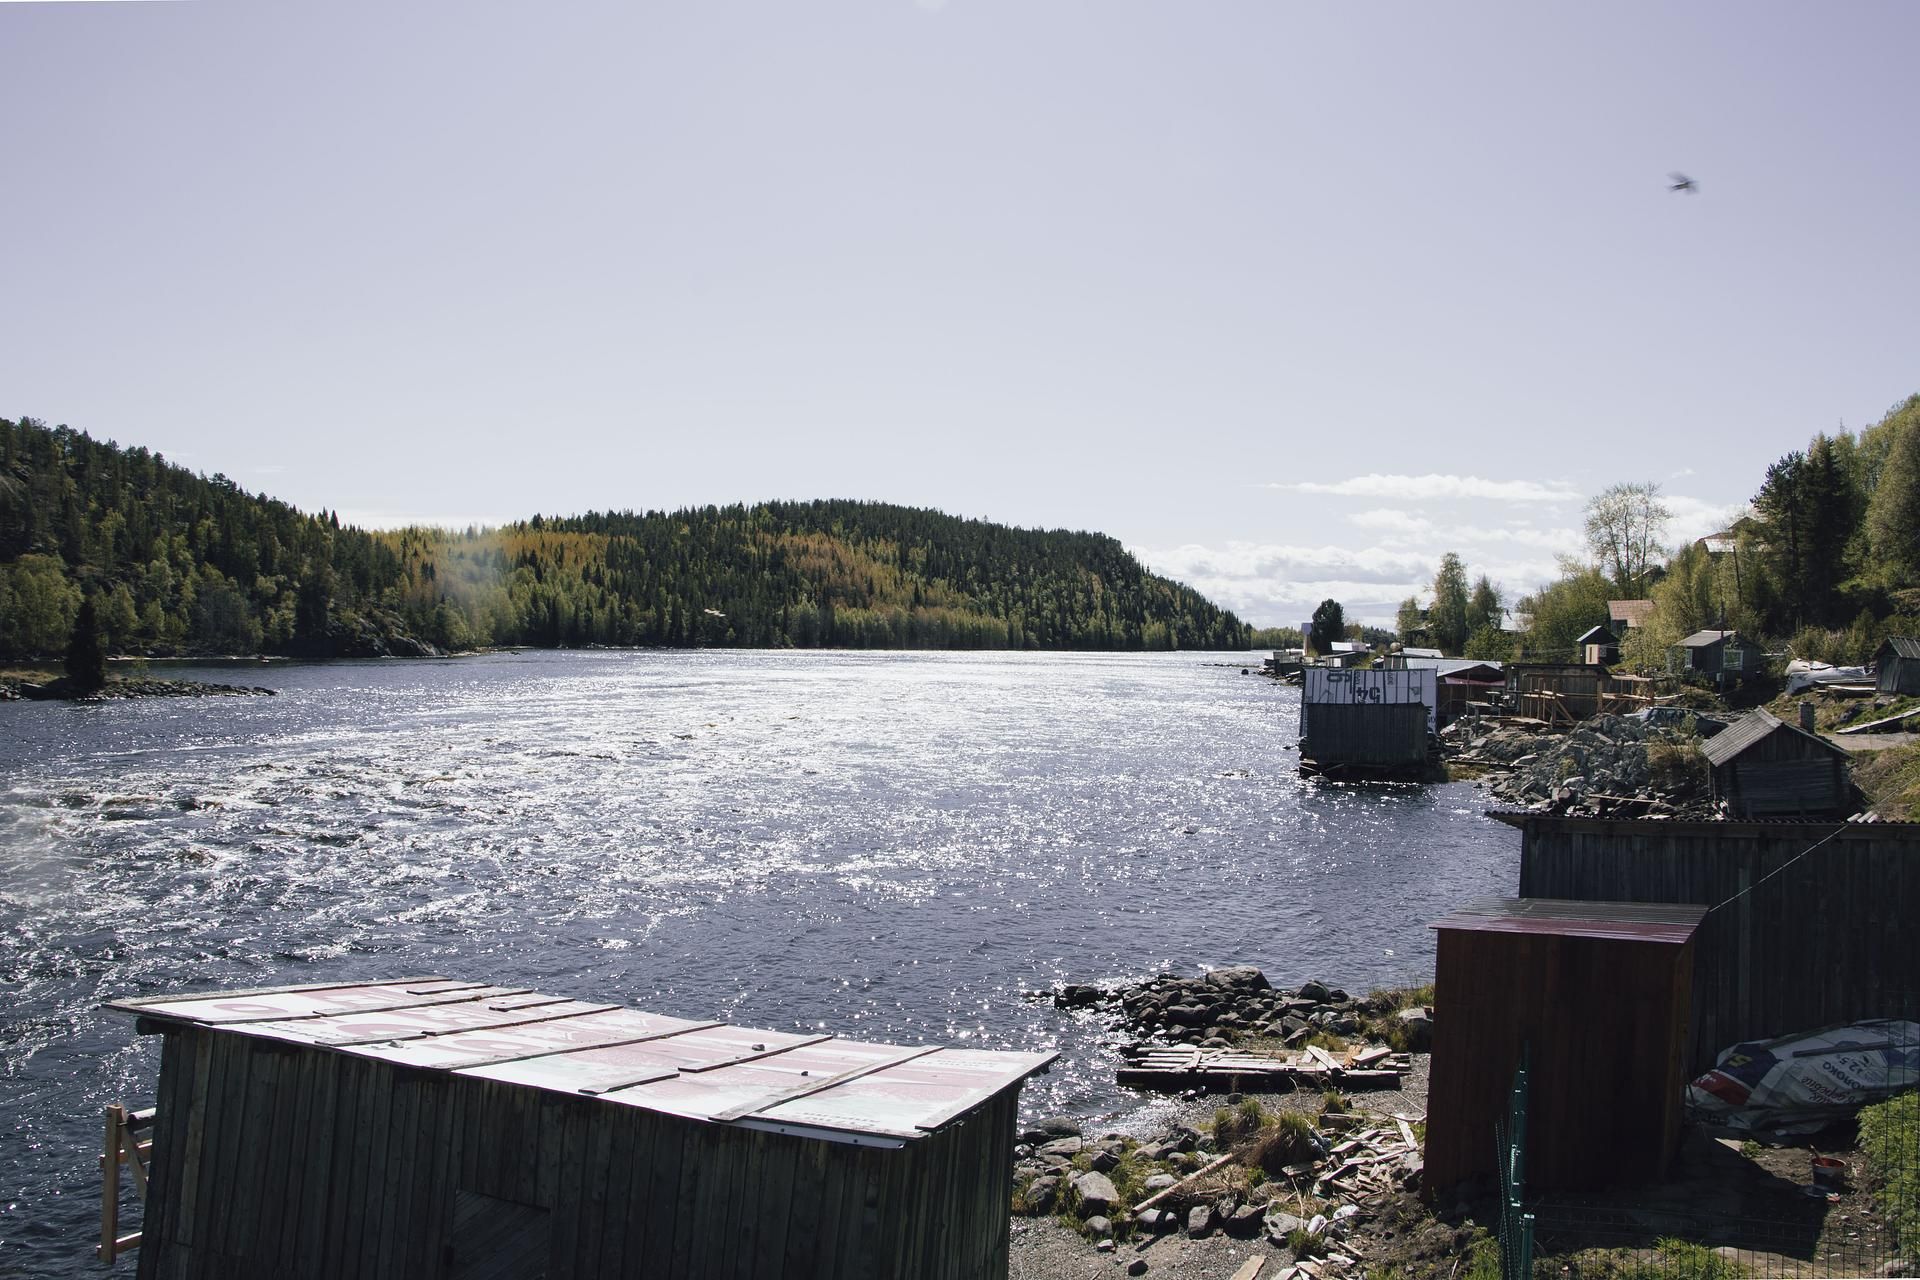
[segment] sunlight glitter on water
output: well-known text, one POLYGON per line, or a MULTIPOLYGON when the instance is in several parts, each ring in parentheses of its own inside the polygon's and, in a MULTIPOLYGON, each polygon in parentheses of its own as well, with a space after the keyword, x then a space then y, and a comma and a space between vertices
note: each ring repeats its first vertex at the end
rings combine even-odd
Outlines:
POLYGON ((14 703, 0 709, 0 967, 14 994, 0 1021, 6 1149, 0 1152, 0 1269, 26 1257, 34 1274, 94 1274, 84 1255, 100 1106, 150 1097, 156 1047, 97 1005, 117 995, 440 972, 766 1027, 840 1029, 865 1038, 1063 1049, 1062 1063, 1027 1088, 1028 1109, 1111 1116, 1137 1103, 1112 1085, 1113 1056, 1093 1024, 1021 995, 1052 984, 1250 961, 1284 982, 1322 975, 1355 988, 1423 974, 1433 953, 1425 924, 1459 898, 1509 887, 1513 833, 1479 818, 1470 787, 1314 789, 1291 774, 1297 693, 1191 655, 602 653, 501 655, 450 662, 343 664, 262 672, 280 698, 90 707, 14 703))

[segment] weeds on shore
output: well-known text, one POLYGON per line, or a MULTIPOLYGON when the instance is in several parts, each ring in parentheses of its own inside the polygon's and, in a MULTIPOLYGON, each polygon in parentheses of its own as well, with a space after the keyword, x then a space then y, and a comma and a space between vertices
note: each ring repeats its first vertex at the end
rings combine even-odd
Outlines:
POLYGON ((1920 1093, 1912 1092, 1865 1108, 1859 1114, 1859 1146, 1867 1162, 1869 1182, 1901 1250, 1908 1255, 1920 1254, 1920 1093))

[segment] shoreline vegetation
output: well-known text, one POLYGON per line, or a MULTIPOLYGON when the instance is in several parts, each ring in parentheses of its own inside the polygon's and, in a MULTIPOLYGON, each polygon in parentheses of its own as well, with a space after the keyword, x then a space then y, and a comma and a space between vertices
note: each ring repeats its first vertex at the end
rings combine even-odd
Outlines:
POLYGON ((1254 630, 1189 587, 1150 572, 1114 538, 1084 531, 1026 529, 878 502, 825 500, 554 517, 539 515, 498 528, 363 530, 242 489, 225 475, 201 476, 151 453, 27 419, 0 419, 0 660, 63 653, 86 606, 92 604, 102 650, 163 655, 262 653, 303 658, 429 656, 492 647, 838 648, 1141 651, 1251 648, 1254 630))

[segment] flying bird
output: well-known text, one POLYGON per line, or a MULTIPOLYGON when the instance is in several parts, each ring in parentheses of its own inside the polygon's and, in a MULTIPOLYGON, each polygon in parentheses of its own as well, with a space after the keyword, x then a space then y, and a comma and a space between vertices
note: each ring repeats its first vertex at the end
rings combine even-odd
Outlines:
POLYGON ((1671 181, 1669 191, 1680 192, 1697 193, 1697 186, 1694 180, 1683 174, 1675 172, 1669 175, 1671 181))

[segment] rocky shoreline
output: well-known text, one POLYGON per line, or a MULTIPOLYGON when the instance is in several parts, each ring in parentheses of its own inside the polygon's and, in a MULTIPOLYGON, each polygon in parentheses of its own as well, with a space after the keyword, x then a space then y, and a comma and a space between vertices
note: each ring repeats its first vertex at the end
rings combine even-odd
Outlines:
POLYGON ((1494 796, 1518 809, 1569 816, 1614 816, 1680 819, 1717 817, 1710 793, 1705 757, 1698 751, 1702 735, 1720 731, 1723 722, 1708 716, 1687 716, 1678 723, 1659 724, 1632 716, 1602 715, 1587 719, 1566 733, 1491 720, 1458 720, 1443 733, 1453 762, 1487 770, 1483 783, 1494 796))
POLYGON ((276 696, 276 691, 264 687, 221 684, 182 680, 132 679, 113 679, 100 689, 83 692, 66 677, 41 682, 0 677, 0 702, 16 700, 98 702, 154 698, 254 696, 276 696))
POLYGON ((1139 1044, 1188 1044, 1206 1048, 1226 1048, 1261 1039, 1285 1048, 1301 1048, 1314 1041, 1369 1035, 1400 1051, 1425 1051, 1430 1040, 1431 1012, 1419 991, 1384 992, 1358 999, 1323 981, 1310 981, 1293 990, 1274 988, 1261 970, 1250 966, 1229 966, 1193 978, 1164 973, 1137 984, 1067 984, 1053 992, 1031 993, 1065 1009, 1091 1008, 1107 1013, 1117 1028, 1132 1034, 1139 1044))
POLYGON ((1266 1250, 1277 1264, 1271 1274, 1307 1278, 1358 1275, 1381 1252, 1367 1240, 1369 1223, 1402 1216, 1420 1177, 1425 1065, 1433 1018, 1428 988, 1355 997, 1326 981, 1276 989, 1256 967, 1232 965, 1194 978, 1168 974, 1124 985, 1069 983, 1049 992, 1028 993, 1064 1009, 1093 1011, 1131 1041, 1120 1050, 1130 1061, 1165 1047, 1263 1052, 1309 1047, 1328 1058, 1414 1052, 1405 1075, 1419 1081, 1420 1099, 1410 1102, 1401 1074, 1371 1103, 1335 1091, 1278 1082, 1276 1092, 1183 1097, 1173 1118, 1149 1133, 1087 1132, 1069 1116, 1044 1118, 1018 1135, 1012 1175, 1016 1252, 1043 1251, 1060 1275, 1089 1253, 1130 1274, 1216 1274, 1224 1248, 1266 1250))

